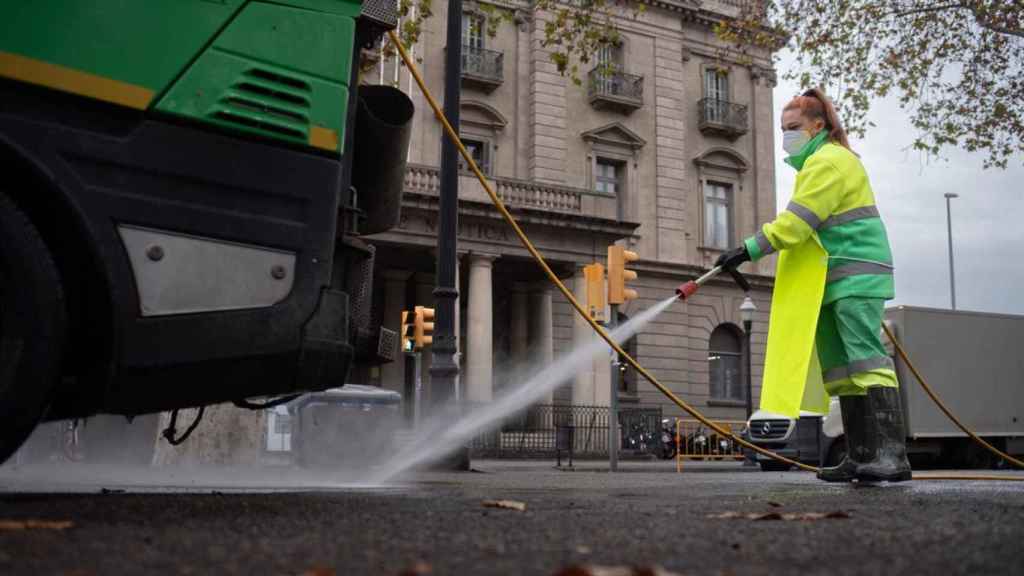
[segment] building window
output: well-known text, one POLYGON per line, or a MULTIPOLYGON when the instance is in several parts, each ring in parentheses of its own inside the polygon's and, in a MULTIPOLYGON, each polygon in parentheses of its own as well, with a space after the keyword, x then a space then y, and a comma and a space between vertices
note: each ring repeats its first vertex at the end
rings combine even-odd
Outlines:
POLYGON ((597 158, 595 166, 594 188, 596 192, 604 193, 610 195, 618 195, 622 187, 621 183, 624 171, 624 163, 601 158, 597 158))
MULTIPOLYGON (((487 141, 476 139, 466 138, 462 138, 462 143, 467 149, 476 164, 485 175, 491 175, 490 156, 490 145, 487 141)), ((470 171, 469 167, 465 162, 461 155, 459 155, 459 168, 463 171, 470 171)))
POLYGON ((730 214, 732 191, 732 185, 725 183, 706 181, 704 185, 705 222, 704 245, 711 248, 726 250, 732 245, 730 214))
POLYGON ((727 325, 720 325, 711 334, 708 356, 709 372, 710 398, 714 400, 745 401, 745 392, 741 377, 741 359, 742 353, 740 340, 736 330, 727 325))
POLYGON ((705 73, 704 85, 705 107, 705 117, 707 121, 720 123, 725 120, 729 109, 728 105, 729 99, 728 74, 717 68, 706 68, 705 73))
POLYGON ((484 49, 484 39, 485 21, 484 17, 478 14, 464 13, 462 20, 462 34, 463 46, 473 50, 484 49))

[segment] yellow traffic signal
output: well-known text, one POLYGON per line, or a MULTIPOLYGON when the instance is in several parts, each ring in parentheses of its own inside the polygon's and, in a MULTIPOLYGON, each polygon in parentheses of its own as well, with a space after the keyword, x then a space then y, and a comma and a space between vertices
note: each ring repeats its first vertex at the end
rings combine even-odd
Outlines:
POLYGON ((433 321, 435 312, 434 308, 428 308, 421 306, 415 306, 414 331, 414 344, 416 351, 426 346, 432 344, 432 334, 434 327, 433 321))
POLYGON ((584 267, 584 272, 586 288, 586 299, 589 313, 595 320, 599 320, 603 319, 604 311, 606 305, 604 285, 604 266, 599 263, 594 263, 584 267))
POLYGON ((409 311, 403 310, 401 313, 400 340, 401 352, 412 351, 412 344, 413 324, 408 321, 409 311))
POLYGON ((637 279, 637 272, 625 268, 626 264, 639 259, 638 254, 616 245, 610 245, 607 252, 608 274, 608 302, 612 304, 620 304, 638 297, 637 291, 625 287, 625 282, 637 279))

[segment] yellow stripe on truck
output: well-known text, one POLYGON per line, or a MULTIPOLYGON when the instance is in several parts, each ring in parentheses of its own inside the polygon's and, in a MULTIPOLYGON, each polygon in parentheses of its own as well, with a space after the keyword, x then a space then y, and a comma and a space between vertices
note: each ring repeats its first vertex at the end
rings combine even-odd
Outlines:
POLYGON ((146 88, 55 64, 7 52, 0 51, 0 76, 76 94, 133 108, 143 110, 147 108, 154 97, 154 92, 146 88))
POLYGON ((310 126, 308 141, 311 146, 333 151, 337 150, 339 145, 338 133, 335 130, 316 125, 310 126))

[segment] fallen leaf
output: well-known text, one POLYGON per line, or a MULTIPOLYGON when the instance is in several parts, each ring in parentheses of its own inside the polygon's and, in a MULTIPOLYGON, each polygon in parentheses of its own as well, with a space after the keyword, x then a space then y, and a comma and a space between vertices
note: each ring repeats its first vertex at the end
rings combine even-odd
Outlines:
POLYGON ((771 512, 765 513, 743 513, 730 511, 724 513, 708 515, 706 517, 710 519, 744 519, 758 521, 813 521, 825 519, 846 519, 850 518, 849 514, 843 511, 836 511, 825 513, 816 512, 786 513, 771 512))
POLYGON ((336 573, 334 569, 325 567, 315 567, 310 569, 303 572, 301 576, 336 576, 336 573))
POLYGON ((778 507, 784 506, 780 503, 773 501, 768 501, 767 504, 768 506, 777 508, 778 507))
POLYGON ((55 530, 59 531, 68 529, 74 526, 73 522, 68 520, 62 521, 34 520, 0 520, 0 531, 20 531, 36 529, 55 530))
POLYGON ((717 514, 706 515, 708 519, 731 519, 742 518, 747 515, 737 512, 730 511, 717 514))
POLYGON ((526 511, 526 504, 523 502, 512 500, 486 500, 482 502, 483 506, 488 507, 507 509, 519 511, 526 511))

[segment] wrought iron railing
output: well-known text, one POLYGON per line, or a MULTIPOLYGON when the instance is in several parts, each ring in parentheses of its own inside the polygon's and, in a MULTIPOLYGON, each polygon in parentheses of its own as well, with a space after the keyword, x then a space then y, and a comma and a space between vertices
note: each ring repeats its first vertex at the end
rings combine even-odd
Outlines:
MULTIPOLYGON (((542 405, 530 408, 506 419, 492 430, 478 435, 470 444, 471 451, 479 457, 502 458, 555 458, 559 430, 565 427, 572 427, 572 451, 576 457, 602 457, 608 454, 609 407, 603 406, 563 405, 542 405)), ((662 411, 660 407, 647 408, 624 408, 619 410, 620 448, 624 454, 658 454, 662 451, 660 428, 662 411)))
POLYGON ((747 131, 748 121, 747 106, 733 103, 728 101, 715 98, 704 98, 698 102, 701 125, 713 125, 725 127, 740 132, 747 131))
POLYGON ((503 81, 503 52, 466 45, 463 45, 461 53, 462 57, 462 74, 499 82, 503 81))
POLYGON ((606 66, 597 66, 588 73, 588 95, 592 98, 596 96, 610 97, 620 99, 632 100, 638 103, 642 102, 643 96, 643 77, 618 71, 608 70, 606 66))

